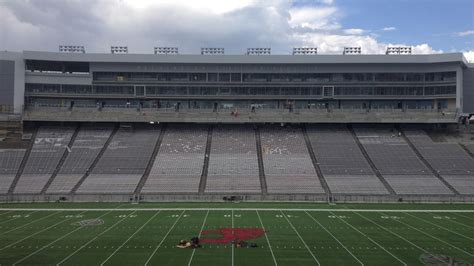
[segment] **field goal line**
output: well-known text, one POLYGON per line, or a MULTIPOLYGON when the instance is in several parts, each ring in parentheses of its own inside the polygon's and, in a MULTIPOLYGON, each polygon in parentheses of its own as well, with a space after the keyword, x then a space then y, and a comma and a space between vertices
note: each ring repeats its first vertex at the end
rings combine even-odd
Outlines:
POLYGON ((450 210, 428 209, 388 209, 390 210, 384 209, 317 209, 271 208, 119 208, 121 209, 113 208, 0 208, 0 211, 71 211, 122 211, 120 212, 127 211, 273 211, 296 212, 382 212, 397 213, 401 212, 420 213, 474 213, 474 209, 470 210, 450 210))

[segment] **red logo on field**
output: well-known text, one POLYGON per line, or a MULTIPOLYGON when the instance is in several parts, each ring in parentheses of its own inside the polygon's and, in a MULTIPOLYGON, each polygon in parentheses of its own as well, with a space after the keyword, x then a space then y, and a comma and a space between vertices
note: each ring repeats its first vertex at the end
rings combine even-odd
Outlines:
POLYGON ((200 239, 200 243, 207 244, 205 243, 216 244, 228 244, 233 242, 231 241, 246 241, 252 239, 258 238, 264 235, 265 231, 260 228, 221 228, 223 229, 207 230, 201 231, 201 235, 205 237, 200 239), (217 236, 214 238, 207 238, 204 236, 214 235, 214 234, 217 236))

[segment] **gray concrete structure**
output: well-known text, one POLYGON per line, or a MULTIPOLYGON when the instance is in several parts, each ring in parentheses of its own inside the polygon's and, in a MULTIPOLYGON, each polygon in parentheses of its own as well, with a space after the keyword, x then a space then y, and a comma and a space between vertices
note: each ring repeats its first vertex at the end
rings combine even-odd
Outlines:
POLYGON ((469 64, 466 66, 468 67, 463 69, 463 85, 464 89, 462 97, 463 101, 463 112, 465 113, 474 114, 474 64, 469 64))
MULTIPOLYGON (((236 122, 272 122, 352 122, 353 116, 323 118, 290 116, 280 120, 284 112, 301 111, 305 109, 342 112, 346 114, 359 113, 355 119, 360 122, 379 123, 383 122, 408 123, 418 122, 439 123, 456 123, 460 115, 474 113, 474 72, 461 53, 422 55, 313 55, 309 56, 281 55, 256 56, 242 55, 209 56, 205 55, 121 54, 69 53, 25 51, 21 52, 0 52, 1 88, 0 104, 12 105, 15 113, 22 114, 25 121, 68 121, 83 117, 81 110, 91 113, 117 107, 149 108, 148 112, 154 119, 166 111, 177 111, 181 115, 164 120, 170 122, 185 122, 193 119, 191 115, 207 109, 212 112, 229 113, 235 109, 242 113, 263 110, 277 117, 264 117, 256 120, 242 119, 236 122), (46 108, 65 108, 70 112, 69 116, 50 117, 50 110, 46 108), (394 118, 384 119, 391 109, 400 114, 394 118), (438 118, 432 118, 433 110, 442 115, 438 118), (416 115, 408 115, 413 110, 418 111, 416 115)), ((131 121, 127 112, 112 114, 98 114, 83 121, 131 121)), ((225 114, 218 117, 211 117, 198 122, 229 122, 225 114)), ((136 115, 136 122, 144 122, 136 115)))

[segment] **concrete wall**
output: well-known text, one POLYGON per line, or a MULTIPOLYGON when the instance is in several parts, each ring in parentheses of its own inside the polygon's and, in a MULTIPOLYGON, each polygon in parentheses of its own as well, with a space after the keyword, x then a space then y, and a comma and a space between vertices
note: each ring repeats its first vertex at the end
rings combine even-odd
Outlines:
POLYGON ((23 53, 19 52, 0 52, 0 61, 14 61, 14 73, 13 100, 14 114, 21 114, 23 109, 24 102, 25 84, 25 64, 24 60, 23 53))
POLYGON ((9 60, 0 60, 0 105, 10 106, 14 106, 14 85, 15 61, 9 60))
POLYGON ((92 85, 92 74, 76 74, 48 73, 26 72, 25 81, 27 83, 33 83, 56 84, 62 84, 83 85, 92 85))
POLYGON ((55 121, 59 122, 63 121, 78 122, 140 122, 147 123, 151 121, 162 122, 205 123, 321 123, 454 123, 458 120, 455 112, 438 112, 435 110, 408 111, 404 112, 399 109, 374 111, 368 112, 362 110, 358 111, 350 110, 334 110, 330 112, 314 109, 309 111, 305 109, 293 112, 283 111, 258 111, 254 113, 241 110, 238 116, 234 116, 230 114, 230 110, 225 112, 214 112, 211 110, 205 110, 189 112, 174 112, 158 111, 150 109, 143 109, 139 112, 134 108, 106 108, 100 111, 95 108, 74 108, 72 111, 67 108, 47 107, 30 107, 25 112, 23 117, 24 121, 55 121))
MULTIPOLYGON (((279 202, 285 201, 304 202, 327 202, 327 195, 323 194, 269 194, 265 195, 259 194, 243 194, 239 195, 229 194, 206 194, 202 195, 194 194, 181 194, 140 194, 141 201, 146 202, 223 202, 223 196, 236 196, 241 197, 242 201, 256 201, 279 202)), ((460 196, 425 195, 342 195, 332 194, 333 201, 339 203, 359 202, 384 203, 424 203, 428 202, 439 203, 470 203, 474 202, 474 196, 470 195, 460 196)), ((71 195, 67 194, 59 195, 24 195, 14 194, 12 195, 0 195, 0 202, 51 202, 60 201, 62 197, 67 202, 131 202, 135 201, 134 195, 128 194, 102 194, 80 195, 71 195)))
POLYGON ((463 71, 463 106, 463 112, 466 113, 474 114, 474 64, 470 64, 470 66, 463 71))

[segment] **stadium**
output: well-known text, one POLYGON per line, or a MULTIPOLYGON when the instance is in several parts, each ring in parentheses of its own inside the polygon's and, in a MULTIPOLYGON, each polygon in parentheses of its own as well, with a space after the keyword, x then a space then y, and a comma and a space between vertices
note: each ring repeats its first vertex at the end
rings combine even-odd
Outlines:
POLYGON ((472 265, 474 258, 473 212, 474 188, 474 140, 470 123, 474 108, 474 65, 467 62, 462 53, 414 55, 409 47, 387 47, 387 54, 363 55, 359 47, 346 47, 341 55, 317 54, 317 48, 294 48, 292 55, 271 55, 271 48, 248 48, 244 55, 224 55, 224 48, 201 48, 201 54, 179 54, 176 47, 156 47, 153 54, 129 54, 126 46, 113 46, 110 53, 86 53, 83 46, 60 46, 60 52, 25 51, 21 52, 0 52, 0 104, 1 108, 0 179, 0 265, 105 265, 357 265, 472 265))

